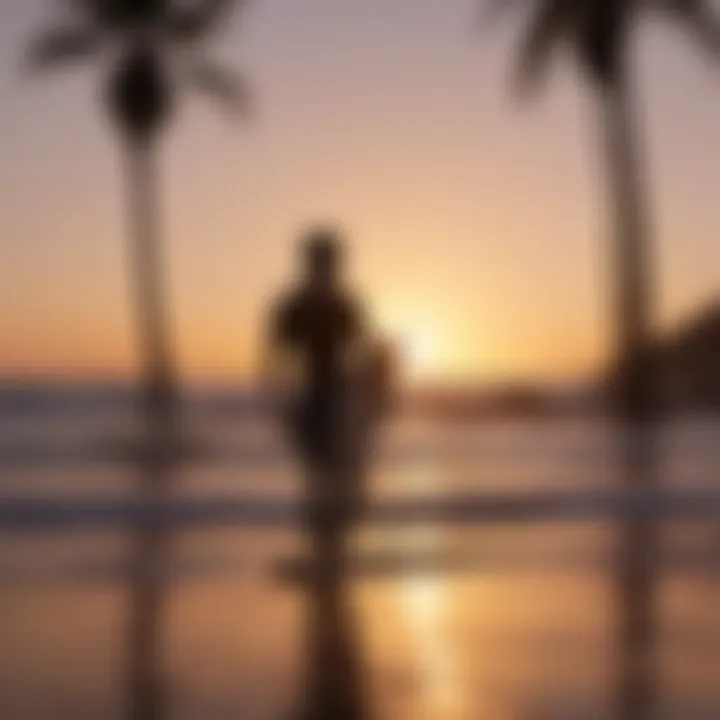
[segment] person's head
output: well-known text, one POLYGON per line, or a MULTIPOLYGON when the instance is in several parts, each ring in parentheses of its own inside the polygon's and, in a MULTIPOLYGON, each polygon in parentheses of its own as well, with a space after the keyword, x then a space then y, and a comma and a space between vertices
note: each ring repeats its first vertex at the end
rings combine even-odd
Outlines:
POLYGON ((306 278, 312 285, 325 287, 333 285, 338 279, 340 274, 343 254, 342 241, 339 231, 331 227, 315 227, 306 233, 302 246, 302 260, 306 278))

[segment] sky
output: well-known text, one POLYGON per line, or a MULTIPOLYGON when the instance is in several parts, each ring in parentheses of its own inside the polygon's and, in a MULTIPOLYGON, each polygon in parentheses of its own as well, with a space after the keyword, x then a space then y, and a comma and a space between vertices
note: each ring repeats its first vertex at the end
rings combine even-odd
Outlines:
MULTIPOLYGON (((598 103, 568 57, 560 55, 546 86, 534 99, 520 100, 510 84, 518 23, 482 32, 477 28, 477 0, 254 0, 240 18, 222 29, 211 46, 212 54, 241 73, 253 91, 253 118, 241 123, 193 92, 184 93, 160 154, 162 221, 175 333, 182 370, 188 378, 246 378, 255 367, 268 304, 293 277, 297 236, 310 222, 337 221, 348 235, 351 280, 372 307, 380 326, 402 338, 417 376, 453 378, 558 378, 592 373, 606 360, 610 345, 609 229, 598 103)), ((60 0, 2 0, 0 7, 0 371, 0 376, 125 377, 133 374, 136 360, 125 229, 126 201, 121 148, 99 102, 105 70, 102 64, 33 77, 21 68, 24 42, 56 18, 60 0)), ((654 20, 640 30, 634 60, 646 178, 653 217, 657 323, 670 328, 720 295, 720 97, 717 74, 681 31, 654 20)))

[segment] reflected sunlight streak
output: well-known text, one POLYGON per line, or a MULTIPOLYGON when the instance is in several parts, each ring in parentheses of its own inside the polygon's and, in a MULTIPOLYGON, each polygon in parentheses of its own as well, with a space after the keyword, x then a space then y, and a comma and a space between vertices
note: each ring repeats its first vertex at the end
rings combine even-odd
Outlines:
MULTIPOLYGON (((418 698, 418 708, 422 713, 419 717, 464 718, 467 714, 467 702, 458 673, 457 659, 445 627, 449 606, 447 583, 429 576, 404 581, 401 591, 401 602, 405 607, 409 633, 413 647, 413 656, 416 660, 414 671, 417 678, 418 698)), ((435 528, 418 528, 407 536, 413 550, 437 548, 443 532, 435 528)), ((426 465, 416 471, 414 484, 426 491, 437 487, 441 479, 433 467, 426 465)))

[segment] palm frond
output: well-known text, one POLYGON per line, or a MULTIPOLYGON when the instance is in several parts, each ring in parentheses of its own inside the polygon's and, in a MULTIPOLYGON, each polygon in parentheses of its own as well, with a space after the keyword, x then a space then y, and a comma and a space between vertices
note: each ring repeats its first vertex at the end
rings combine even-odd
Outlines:
POLYGON ((252 95, 249 85, 242 76, 231 70, 207 61, 201 61, 194 64, 191 70, 190 80, 194 86, 205 94, 220 102, 235 115, 249 115, 251 111, 252 95))
POLYGON ((65 5, 77 16, 86 20, 95 20, 102 16, 108 5, 107 0, 65 0, 65 5))
POLYGON ((660 10, 673 16, 676 24, 683 25, 694 35, 699 44, 720 58, 720 0, 480 0, 481 18, 488 24, 507 11, 519 10, 527 14, 527 26, 519 48, 518 69, 518 83, 521 90, 532 90, 543 77, 552 54, 561 43, 566 43, 576 54, 578 59, 593 81, 602 87, 607 87, 620 77, 627 54, 629 37, 635 23, 643 14, 660 10))
POLYGON ((223 22, 240 3, 238 0, 201 0, 192 6, 174 10, 168 14, 166 22, 168 32, 173 39, 180 42, 196 42, 221 26, 223 22))
POLYGON ((572 25, 573 16, 577 13, 579 0, 536 0, 534 11, 531 15, 521 46, 518 67, 518 80, 522 90, 528 90, 537 85, 547 68, 549 58, 559 41, 566 36, 566 32, 572 25))
POLYGON ((635 14, 633 5, 626 0, 594 0, 586 2, 580 18, 575 41, 580 57, 593 79, 602 86, 610 85, 617 77, 623 63, 626 44, 627 31, 635 14))
POLYGON ((720 4, 714 0, 661 0, 661 9, 665 10, 680 19, 701 45, 712 53, 720 56, 720 4))
POLYGON ((89 28, 78 27, 76 28, 63 28, 53 29, 40 36, 30 44, 26 56, 28 66, 33 69, 44 69, 85 60, 93 56, 101 49, 101 38, 89 28))
POLYGON ((143 27, 158 27, 169 12, 171 4, 170 0, 66 0, 78 13, 106 31, 121 31, 143 27))

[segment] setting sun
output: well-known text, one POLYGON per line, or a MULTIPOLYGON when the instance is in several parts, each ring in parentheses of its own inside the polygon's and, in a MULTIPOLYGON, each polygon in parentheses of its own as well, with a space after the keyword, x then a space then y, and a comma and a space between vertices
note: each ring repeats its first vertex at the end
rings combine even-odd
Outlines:
POLYGON ((439 361, 437 344, 430 331, 420 328, 411 328, 405 331, 400 330, 399 337, 400 350, 407 367, 408 375, 413 378, 425 376, 438 370, 439 361))
POLYGON ((392 313, 380 314, 379 323, 381 332, 387 335, 398 350, 404 374, 411 380, 423 379, 442 371, 444 359, 441 352, 441 348, 446 348, 446 339, 439 336, 436 325, 431 318, 419 317, 410 313, 392 313))

